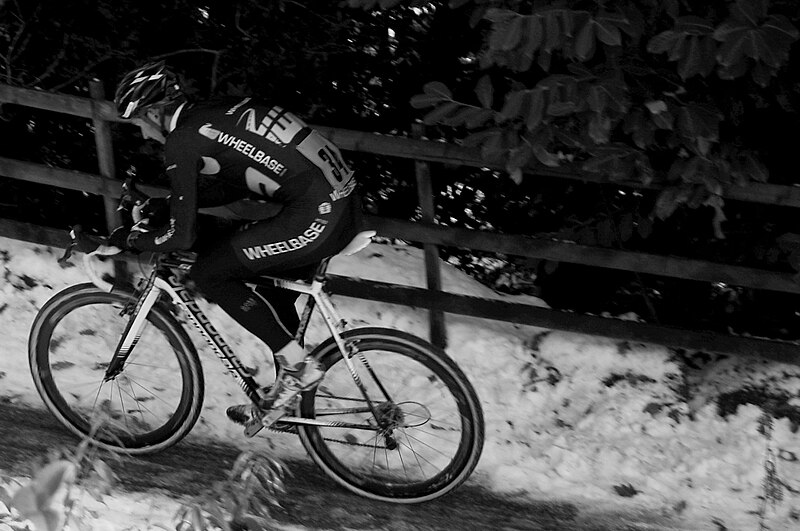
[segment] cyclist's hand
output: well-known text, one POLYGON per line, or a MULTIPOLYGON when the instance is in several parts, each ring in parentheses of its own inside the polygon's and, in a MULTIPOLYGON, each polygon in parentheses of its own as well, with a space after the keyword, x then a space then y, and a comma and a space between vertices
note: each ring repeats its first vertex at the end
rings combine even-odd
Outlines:
POLYGON ((120 201, 119 210, 130 210, 136 207, 140 207, 147 201, 148 197, 147 195, 138 190, 132 178, 128 178, 123 182, 122 189, 122 193, 120 197, 120 201))
POLYGON ((123 250, 128 248, 128 238, 130 235, 130 229, 123 226, 121 226, 114 229, 108 238, 107 243, 109 245, 123 250))
POLYGON ((168 222, 170 213, 169 206, 169 199, 161 197, 151 197, 142 203, 134 206, 131 211, 133 220, 137 225, 144 220, 149 227, 160 227, 164 225, 168 222))
POLYGON ((135 250, 132 242, 142 233, 148 231, 142 227, 140 223, 131 228, 123 226, 117 227, 109 236, 106 244, 110 246, 115 247, 121 250, 135 250))

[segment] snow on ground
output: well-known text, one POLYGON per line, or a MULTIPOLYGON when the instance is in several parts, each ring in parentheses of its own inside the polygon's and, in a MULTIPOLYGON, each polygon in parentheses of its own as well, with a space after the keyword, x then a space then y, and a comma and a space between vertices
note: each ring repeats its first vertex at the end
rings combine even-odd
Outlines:
MULTIPOLYGON (((773 454, 782 501, 768 505, 762 521, 773 530, 800 529, 800 440, 788 418, 775 419, 769 440, 759 428, 763 410, 747 403, 720 415, 720 395, 760 386, 790 396, 789 406, 800 406, 800 367, 750 359, 676 353, 665 348, 447 314, 448 352, 468 374, 480 397, 486 420, 486 443, 480 463, 469 481, 497 492, 539 500, 549 499, 622 511, 646 508, 657 512, 683 530, 759 530, 765 479, 765 460, 768 450, 773 454)), ((0 237, 0 395, 21 402, 41 406, 28 370, 26 349, 28 330, 37 310, 59 289, 87 279, 80 267, 62 269, 55 261, 62 251, 0 237)), ((275 433, 249 441, 242 438, 240 428, 227 420, 223 411, 229 404, 241 402, 241 391, 199 339, 207 386, 204 413, 190 437, 222 439, 246 447, 269 439, 279 456, 302 456, 302 448, 295 438, 275 433)), ((420 287, 425 285, 422 252, 409 246, 375 244, 353 257, 338 257, 332 262, 331 273, 420 287)), ((427 312, 402 306, 335 297, 338 308, 351 325, 388 326, 427 337, 427 312)), ((247 366, 261 366, 265 374, 272 374, 262 345, 214 306, 202 305, 247 366)), ((443 262, 444 291, 488 298, 521 300, 497 294, 443 262)), ((310 347, 324 339, 322 325, 314 321, 308 335, 310 347)), ((523 301, 545 306, 543 302, 527 296, 523 301)))

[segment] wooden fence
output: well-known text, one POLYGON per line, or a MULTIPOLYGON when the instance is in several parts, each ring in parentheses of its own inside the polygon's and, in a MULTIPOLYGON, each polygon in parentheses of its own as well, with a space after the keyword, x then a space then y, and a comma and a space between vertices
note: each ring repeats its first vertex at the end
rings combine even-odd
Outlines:
MULTIPOLYGON (((441 292, 438 246, 449 246, 478 251, 493 252, 692 280, 725 283, 738 286, 800 294, 800 288, 789 274, 679 257, 638 253, 537 238, 437 226, 433 217, 434 201, 430 161, 480 168, 493 166, 479 158, 473 150, 455 145, 415 138, 398 137, 319 126, 321 132, 345 150, 414 160, 422 219, 416 222, 370 216, 366 222, 382 236, 417 242, 424 245, 427 288, 421 289, 334 276, 329 285, 333 291, 341 295, 425 308, 431 311, 431 340, 442 346, 446 340, 444 314, 449 313, 682 348, 757 356, 789 363, 800 363, 797 343, 664 326, 543 309, 531 305, 470 297, 441 292)), ((114 179, 114 164, 108 122, 119 121, 110 102, 102 100, 102 87, 95 80, 91 88, 92 99, 12 87, 0 84, 0 101, 93 119, 100 174, 83 173, 0 157, 0 176, 87 192, 105 197, 109 228, 117 223, 112 201, 119 196, 121 183, 114 179)), ((800 208, 800 188, 767 184, 753 184, 746 187, 731 187, 723 194, 726 199, 800 208)), ((63 230, 28 225, 8 220, 0 220, 0 236, 63 247, 67 238, 63 230)), ((599 175, 577 173, 565 169, 530 166, 526 172, 545 177, 603 183, 609 182, 599 175)), ((649 188, 639 182, 615 182, 614 186, 649 188)), ((144 186, 144 192, 160 195, 165 191, 144 186)))

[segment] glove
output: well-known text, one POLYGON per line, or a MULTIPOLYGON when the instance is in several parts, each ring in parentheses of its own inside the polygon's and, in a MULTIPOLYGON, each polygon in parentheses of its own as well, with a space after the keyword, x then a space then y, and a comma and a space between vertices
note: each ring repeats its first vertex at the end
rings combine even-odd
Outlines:
POLYGON ((132 212, 133 221, 138 224, 143 221, 150 227, 160 227, 164 225, 169 221, 170 209, 168 198, 153 197, 148 199, 140 205, 133 207, 132 212))
POLYGON ((129 229, 123 226, 115 228, 109 236, 107 241, 108 245, 124 250, 128 250, 133 248, 133 242, 143 231, 134 229, 129 229))

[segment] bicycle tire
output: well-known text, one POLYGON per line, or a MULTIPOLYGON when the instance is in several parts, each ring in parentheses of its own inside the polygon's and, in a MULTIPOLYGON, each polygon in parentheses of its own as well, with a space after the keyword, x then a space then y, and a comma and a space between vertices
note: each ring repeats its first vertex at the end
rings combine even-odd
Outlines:
POLYGON ((187 333, 164 303, 157 303, 148 314, 144 332, 119 376, 112 380, 104 381, 104 362, 109 362, 128 318, 116 310, 135 300, 133 292, 121 288, 107 293, 89 282, 66 288, 49 299, 35 317, 29 339, 29 364, 37 390, 47 408, 65 427, 81 438, 91 438, 95 444, 108 450, 134 455, 157 453, 175 444, 188 434, 197 421, 201 412, 204 393, 204 381, 199 357, 187 333), (168 403, 164 397, 154 394, 161 391, 175 395, 175 411, 164 413, 169 416, 163 424, 153 426, 149 424, 155 410, 168 403), (98 390, 91 408, 81 405, 81 400, 91 394, 72 390, 80 385, 92 386, 97 380, 98 390), (119 393, 121 411, 115 410, 109 402, 115 398, 114 381, 119 393), (107 383, 112 392, 98 404, 101 391, 107 383), (143 363, 150 360, 148 350, 158 357, 158 365, 143 363), (103 412, 106 425, 98 426, 96 414, 103 412), (94 365, 87 367, 93 352, 98 352, 94 365), (182 379, 179 392, 173 382, 178 375, 182 379), (174 358, 166 355, 162 349, 172 351, 174 358), (159 380, 140 379, 142 374, 159 380), (133 409, 126 409, 125 398, 133 409), (146 389, 141 381, 153 386, 146 389), (156 347, 147 348, 156 341, 156 347))
MULTIPOLYGON (((452 458, 434 474, 429 477, 410 479, 402 453, 410 454, 418 461, 409 460, 409 468, 416 473, 416 465, 422 470, 428 463, 420 460, 413 445, 426 449, 419 434, 409 435, 410 427, 401 427, 396 450, 378 446, 378 435, 375 438, 373 454, 377 454, 379 449, 384 450, 387 468, 390 460, 401 461, 406 481, 375 476, 376 455, 372 457, 372 471, 355 470, 347 461, 350 457, 349 451, 343 452, 342 457, 336 456, 335 446, 329 446, 324 430, 337 430, 313 425, 297 425, 298 434, 305 449, 318 466, 332 479, 350 491, 367 498, 394 503, 418 503, 432 500, 447 494, 464 482, 476 467, 482 451, 484 438, 484 420, 479 400, 472 386, 462 371, 444 351, 413 335, 392 329, 378 328, 360 328, 344 332, 341 337, 348 345, 355 344, 360 353, 366 353, 371 365, 387 364, 382 379, 390 380, 389 375, 397 376, 396 370, 388 368, 399 364, 389 360, 397 359, 403 363, 410 360, 419 364, 426 375, 417 379, 424 382, 426 378, 451 394, 462 427, 452 458)), ((302 417, 317 418, 317 402, 330 401, 329 391, 332 368, 342 364, 342 355, 332 337, 315 348, 311 355, 320 361, 326 370, 326 376, 315 390, 303 394, 299 406, 299 412, 302 417)), ((424 426, 432 432, 443 429, 431 420, 424 426)), ((355 442, 354 434, 347 434, 354 447, 370 446, 355 442)), ((412 400, 401 404, 413 404, 412 409, 420 405, 412 400)), ((413 385, 404 385, 403 389, 415 389, 413 385)))

